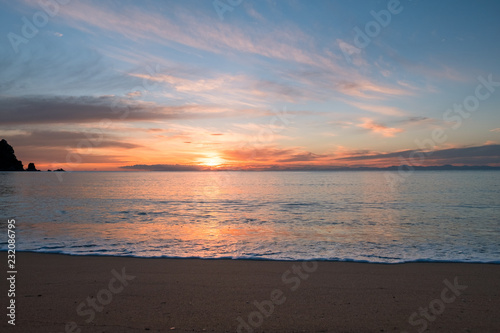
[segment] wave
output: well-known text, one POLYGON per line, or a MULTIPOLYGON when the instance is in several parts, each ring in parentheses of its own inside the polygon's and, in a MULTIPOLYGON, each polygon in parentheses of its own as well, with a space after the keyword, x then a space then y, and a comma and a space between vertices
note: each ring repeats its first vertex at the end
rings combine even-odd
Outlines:
MULTIPOLYGON (((39 249, 37 250, 15 250, 19 253, 35 253, 58 254, 74 256, 87 256, 91 257, 96 256, 136 258, 159 259, 187 259, 210 260, 240 260, 263 261, 278 261, 295 262, 308 261, 331 262, 343 262, 392 265, 397 264, 420 263, 457 263, 480 264, 500 264, 500 260, 492 260, 456 259, 449 259, 445 260, 441 259, 424 258, 414 259, 394 259, 390 261, 369 260, 349 258, 276 258, 262 257, 262 254, 258 255, 242 256, 224 256, 212 257, 190 256, 182 256, 162 255, 150 256, 131 254, 130 252, 122 254, 114 254, 108 253, 103 249, 90 253, 80 253, 63 250, 47 249, 39 249)), ((0 249, 0 252, 7 252, 7 249, 0 249)))

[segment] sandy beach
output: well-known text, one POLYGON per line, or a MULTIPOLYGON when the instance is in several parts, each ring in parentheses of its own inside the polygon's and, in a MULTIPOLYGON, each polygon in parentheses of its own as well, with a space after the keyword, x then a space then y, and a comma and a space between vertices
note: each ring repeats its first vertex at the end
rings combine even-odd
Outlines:
MULTIPOLYGON (((500 297, 500 265, 444 263, 419 263, 391 265, 332 262, 305 262, 230 260, 163 259, 74 256, 49 254, 17 253, 16 300, 15 327, 8 324, 5 316, 0 326, 2 332, 162 332, 170 331, 193 332, 415 332, 427 330, 433 332, 500 332, 500 297)), ((2 279, 2 294, 9 289, 9 285, 2 279)), ((6 311, 6 298, 2 298, 2 308, 6 311)), ((6 262, 6 252, 0 255, 6 262)))

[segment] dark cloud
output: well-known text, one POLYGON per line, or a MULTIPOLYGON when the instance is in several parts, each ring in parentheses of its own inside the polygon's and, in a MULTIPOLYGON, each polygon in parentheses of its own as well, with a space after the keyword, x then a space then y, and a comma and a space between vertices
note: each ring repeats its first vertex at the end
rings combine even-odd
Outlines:
POLYGON ((423 152, 419 150, 408 150, 390 153, 353 156, 341 158, 337 160, 363 161, 376 160, 389 160, 397 158, 407 159, 412 158, 419 161, 423 157, 422 162, 429 161, 445 164, 475 164, 473 165, 500 163, 500 145, 484 145, 480 146, 461 148, 454 148, 438 150, 432 152, 423 152))
POLYGON ((81 151, 70 152, 69 150, 65 149, 48 147, 39 149, 34 149, 31 147, 19 147, 15 149, 16 153, 16 156, 26 164, 29 162, 33 162, 37 165, 42 164, 52 165, 48 168, 52 169, 62 167, 69 170, 78 167, 78 164, 91 164, 122 163, 126 157, 119 155, 88 154, 81 151))
POLYGON ((35 147, 39 148, 46 147, 73 147, 75 148, 81 146, 84 148, 89 147, 95 148, 104 147, 112 147, 129 149, 143 147, 139 145, 131 143, 119 141, 119 138, 113 137, 107 134, 106 135, 99 131, 78 132, 66 131, 48 131, 36 130, 27 134, 10 135, 6 138, 17 147, 35 147))
POLYGON ((284 159, 293 157, 295 155, 295 151, 292 149, 282 149, 265 147, 259 148, 248 147, 248 148, 235 149, 227 150, 222 151, 222 156, 225 160, 234 161, 275 161, 278 159, 284 159))
POLYGON ((350 160, 352 161, 369 160, 390 159, 399 157, 401 156, 407 158, 410 154, 410 153, 415 151, 413 150, 406 150, 404 151, 400 151, 391 153, 375 154, 362 154, 356 153, 355 156, 351 156, 339 158, 336 160, 350 160))
POLYGON ((224 112, 216 113, 203 113, 203 108, 199 106, 176 106, 162 107, 152 103, 133 101, 127 99, 109 96, 92 97, 88 96, 77 97, 39 96, 27 96, 23 97, 6 97, 0 98, 0 125, 6 125, 64 123, 80 123, 99 122, 103 120, 120 121, 145 121, 187 118, 224 116, 224 112))
POLYGON ((258 117, 273 114, 269 111, 253 109, 221 109, 213 105, 198 105, 194 104, 174 106, 164 106, 154 103, 113 96, 82 96, 78 97, 72 96, 36 96, 4 97, 0 96, 0 126, 35 124, 60 124, 91 123, 105 121, 127 122, 184 119, 209 119, 235 117, 258 117))
POLYGON ((283 163, 290 162, 296 162, 313 161, 318 159, 324 157, 324 156, 311 153, 312 152, 307 152, 305 153, 295 154, 291 157, 279 160, 276 162, 285 162, 283 163))
POLYGON ((414 125, 422 123, 428 123, 437 122, 437 120, 428 117, 420 116, 414 116, 406 118, 399 120, 391 122, 395 124, 406 125, 414 125))
POLYGON ((430 118, 422 116, 414 116, 416 117, 412 117, 408 118, 408 122, 419 122, 429 120, 430 118))

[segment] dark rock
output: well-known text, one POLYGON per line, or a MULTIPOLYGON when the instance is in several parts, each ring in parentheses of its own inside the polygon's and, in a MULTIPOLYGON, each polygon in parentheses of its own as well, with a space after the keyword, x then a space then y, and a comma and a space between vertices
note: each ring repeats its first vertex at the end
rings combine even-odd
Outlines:
POLYGON ((29 163, 28 168, 27 167, 26 171, 40 171, 38 170, 37 170, 34 163, 29 163))
POLYGON ((53 171, 66 171, 64 169, 60 168, 55 170, 53 171))
POLYGON ((2 139, 0 142, 0 171, 24 171, 23 163, 17 159, 14 153, 13 147, 9 145, 6 140, 2 139))

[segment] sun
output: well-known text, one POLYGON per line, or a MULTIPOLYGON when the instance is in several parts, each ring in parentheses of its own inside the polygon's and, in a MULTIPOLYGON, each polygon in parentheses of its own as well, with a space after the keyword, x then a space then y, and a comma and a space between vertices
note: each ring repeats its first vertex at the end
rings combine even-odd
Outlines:
POLYGON ((200 158, 200 163, 207 166, 213 167, 221 165, 224 162, 220 157, 216 156, 212 156, 214 157, 209 157, 201 159, 200 158))

